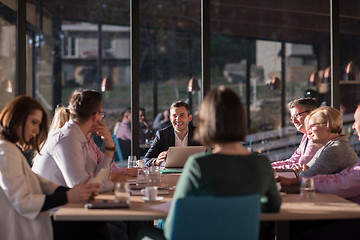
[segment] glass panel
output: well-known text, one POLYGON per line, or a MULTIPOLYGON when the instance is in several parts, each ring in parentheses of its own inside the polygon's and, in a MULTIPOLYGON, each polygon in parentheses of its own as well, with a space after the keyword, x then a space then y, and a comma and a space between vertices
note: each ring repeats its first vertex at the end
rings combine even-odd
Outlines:
POLYGON ((0 2, 7 6, 8 7, 15 11, 17 10, 17 1, 11 0, 1 0, 0 2))
POLYGON ((33 58, 33 52, 34 40, 31 36, 27 35, 26 34, 26 39, 27 43, 26 48, 26 66, 27 72, 26 70, 27 91, 27 95, 32 96, 33 94, 33 69, 34 65, 33 58))
POLYGON ((201 62, 200 1, 176 1, 174 2, 163 0, 148 2, 141 2, 141 8, 140 69, 141 76, 140 79, 140 106, 146 109, 148 121, 151 123, 158 114, 169 108, 172 102, 178 100, 191 101, 193 112, 196 114, 200 101, 200 91, 195 91, 189 94, 187 91, 188 81, 193 77, 200 85, 201 79, 201 62))
MULTIPOLYGON (((286 103, 309 92, 307 96, 317 93, 322 105, 330 105, 329 86, 326 69, 330 65, 329 16, 329 1, 290 1, 285 4, 281 1, 253 1, 211 0, 211 88, 224 84, 235 90, 249 109, 250 115, 250 132, 253 144, 258 144, 256 151, 264 151, 273 159, 284 158, 293 151, 292 147, 297 146, 296 140, 286 146, 265 148, 268 143, 282 139, 287 140, 287 131, 297 136, 288 120, 289 114, 286 108, 286 103), (283 88, 277 89, 278 84, 267 86, 275 76, 283 88), (316 81, 309 81, 311 75, 316 81)), ((55 3, 43 2, 52 12, 57 13, 62 23, 62 94, 64 104, 73 90, 78 87, 100 89, 102 80, 106 77, 110 79, 113 89, 104 94, 104 105, 109 114, 106 120, 110 128, 114 125, 122 110, 130 105, 130 54, 129 1, 109 1, 103 0, 92 6, 74 6, 69 10, 62 9, 55 3), (98 32, 99 8, 104 18, 101 33, 98 32), (102 56, 98 56, 98 40, 101 36, 102 42, 102 56), (75 15, 84 22, 69 22, 75 15)), ((200 82, 201 72, 200 1, 175 1, 157 0, 155 1, 141 1, 140 58, 140 106, 145 108, 150 124, 156 115, 168 107, 173 100, 191 100, 195 113, 201 101, 198 91, 188 95, 187 86, 189 79, 193 77, 200 82)), ((341 70, 351 61, 359 67, 358 41, 357 37, 358 5, 356 1, 340 2, 341 60, 341 70)), ((344 112, 352 112, 358 97, 357 85, 343 84, 341 86, 341 103, 344 112)), ((50 53, 53 45, 42 39, 47 47, 36 54, 50 66, 47 71, 52 72, 50 53)), ((43 17, 42 31, 51 36, 53 23, 51 16, 47 19, 43 17)), ((32 41, 38 43, 37 34, 32 41)), ((42 78, 37 71, 37 81, 42 78)), ((36 61, 39 66, 40 59, 36 57, 36 61)), ((43 68, 42 74, 48 75, 43 68)), ((5 1, 13 5, 12 1, 5 1)))
POLYGON ((27 66, 30 67, 34 67, 35 71, 35 83, 35 96, 50 112, 53 108, 53 88, 54 78, 55 78, 53 69, 54 59, 54 43, 53 38, 45 34, 39 32, 35 33, 33 41, 34 41, 33 46, 34 46, 35 62, 34 61, 35 66, 27 66))
POLYGON ((253 111, 251 111, 251 129, 257 129, 263 131, 271 130, 281 128, 281 93, 282 89, 281 82, 281 55, 278 54, 281 52, 281 43, 277 42, 260 40, 256 40, 256 61, 257 71, 262 72, 263 74, 263 81, 258 81, 252 86, 257 88, 251 98, 254 100, 253 105, 253 111), (274 79, 278 81, 274 83, 274 79))
POLYGON ((359 74, 360 58, 360 38, 358 25, 359 17, 359 9, 360 5, 359 2, 345 1, 340 1, 340 56, 340 109, 344 114, 344 121, 343 132, 350 134, 349 137, 349 141, 351 145, 358 154, 360 154, 360 147, 358 135, 356 133, 352 128, 353 120, 353 116, 358 104, 360 103, 360 78, 359 74))
POLYGON ((40 15, 38 14, 36 4, 30 3, 26 3, 26 18, 27 22, 28 22, 33 25, 39 28, 40 26, 40 15))
POLYGON ((258 151, 268 155, 271 160, 283 159, 290 156, 299 143, 301 138, 296 134, 296 130, 288 120, 289 116, 287 104, 291 100, 302 97, 308 92, 314 95, 322 95, 318 103, 329 104, 326 97, 329 92, 329 85, 322 86, 319 81, 314 85, 309 85, 309 77, 313 73, 323 74, 325 68, 330 65, 329 40, 329 7, 328 2, 311 2, 305 3, 289 2, 285 5, 278 1, 244 1, 240 5, 238 1, 226 0, 221 1, 211 0, 211 89, 223 83, 233 89, 240 95, 250 115, 248 144, 254 151, 258 151))
POLYGON ((62 96, 66 103, 72 91, 78 88, 100 89, 100 84, 97 75, 97 66, 96 64, 98 53, 97 24, 94 24, 82 22, 71 22, 63 21, 61 26, 62 32, 62 76, 62 81, 63 87, 62 96))
MULTIPOLYGON (((192 78, 201 86, 201 64, 200 1, 173 1, 159 0, 157 1, 143 1, 140 6, 141 10, 140 61, 140 106, 146 110, 146 118, 151 127, 154 120, 157 115, 161 116, 165 110, 169 108, 172 102, 178 100, 183 100, 191 104, 193 114, 196 115, 197 110, 201 100, 201 91, 187 92, 188 82, 192 78)), ((146 139, 151 139, 159 128, 152 129, 152 134, 140 134, 140 143, 145 143, 146 139)), ((146 148, 144 148, 139 150, 144 155, 146 148)))
POLYGON ((42 31, 49 36, 53 36, 53 16, 47 11, 43 11, 42 20, 42 31))
POLYGON ((63 89, 62 93, 65 105, 72 91, 77 88, 86 88, 100 90, 102 79, 107 78, 111 81, 112 89, 107 91, 104 96, 104 110, 108 113, 105 120, 109 127, 113 127, 120 115, 121 111, 130 105, 130 26, 101 25, 102 30, 101 35, 103 43, 102 58, 98 59, 98 25, 84 22, 71 22, 63 21, 61 28, 62 28, 62 79, 63 89), (98 64, 101 64, 101 76, 98 76, 98 64))
POLYGON ((2 18, 0 18, 0 84, 1 82, 0 89, 0 110, 15 96, 16 83, 15 78, 16 80, 16 73, 15 75, 16 67, 16 41, 13 40, 16 39, 16 26, 10 23, 2 18))

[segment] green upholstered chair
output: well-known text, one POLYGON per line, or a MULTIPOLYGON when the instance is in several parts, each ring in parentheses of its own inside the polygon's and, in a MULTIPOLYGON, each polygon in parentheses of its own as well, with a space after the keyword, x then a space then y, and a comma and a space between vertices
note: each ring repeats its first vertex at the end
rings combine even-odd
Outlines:
POLYGON ((226 239, 257 240, 259 235, 259 220, 261 208, 259 194, 225 197, 215 197, 209 196, 193 197, 189 197, 177 200, 175 207, 175 211, 173 224, 171 232, 171 240, 198 239, 226 239))

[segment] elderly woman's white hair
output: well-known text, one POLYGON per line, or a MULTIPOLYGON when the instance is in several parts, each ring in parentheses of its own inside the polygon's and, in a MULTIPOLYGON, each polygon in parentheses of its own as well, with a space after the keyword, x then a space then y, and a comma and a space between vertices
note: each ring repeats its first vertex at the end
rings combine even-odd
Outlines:
POLYGON ((326 123, 327 127, 328 127, 330 132, 332 133, 336 133, 341 134, 343 125, 342 115, 340 111, 338 109, 331 107, 327 106, 325 107, 321 107, 314 110, 305 118, 305 123, 306 129, 308 132, 309 124, 309 120, 312 118, 316 120, 316 122, 321 123, 326 123))

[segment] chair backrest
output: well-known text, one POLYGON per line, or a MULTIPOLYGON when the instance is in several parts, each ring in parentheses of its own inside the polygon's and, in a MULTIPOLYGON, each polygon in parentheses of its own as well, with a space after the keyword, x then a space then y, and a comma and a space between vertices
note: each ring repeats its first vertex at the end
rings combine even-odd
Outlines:
POLYGON ((116 138, 116 137, 113 133, 112 135, 113 139, 116 145, 116 150, 117 158, 119 161, 123 161, 124 160, 122 154, 118 138, 116 138))
POLYGON ((261 208, 259 194, 228 197, 213 197, 209 196, 199 197, 189 197, 177 200, 175 204, 175 210, 174 219, 171 231, 171 240, 186 239, 240 239, 257 240, 259 235, 259 220, 261 208))

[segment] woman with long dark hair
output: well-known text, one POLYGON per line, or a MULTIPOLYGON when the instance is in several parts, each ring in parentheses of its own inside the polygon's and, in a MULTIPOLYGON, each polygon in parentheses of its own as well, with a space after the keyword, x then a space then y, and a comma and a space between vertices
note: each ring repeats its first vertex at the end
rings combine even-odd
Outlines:
POLYGON ((23 154, 22 151, 34 150, 39 151, 46 139, 48 130, 48 125, 47 114, 43 107, 33 98, 26 96, 19 96, 8 103, 0 113, 0 214, 1 218, 0 231, 0 239, 42 239, 47 240, 53 238, 52 226, 49 214, 47 210, 64 204, 68 202, 83 202, 89 199, 93 194, 97 194, 99 190, 99 184, 92 184, 82 183, 75 186, 71 189, 59 185, 43 178, 32 171, 23 154))

